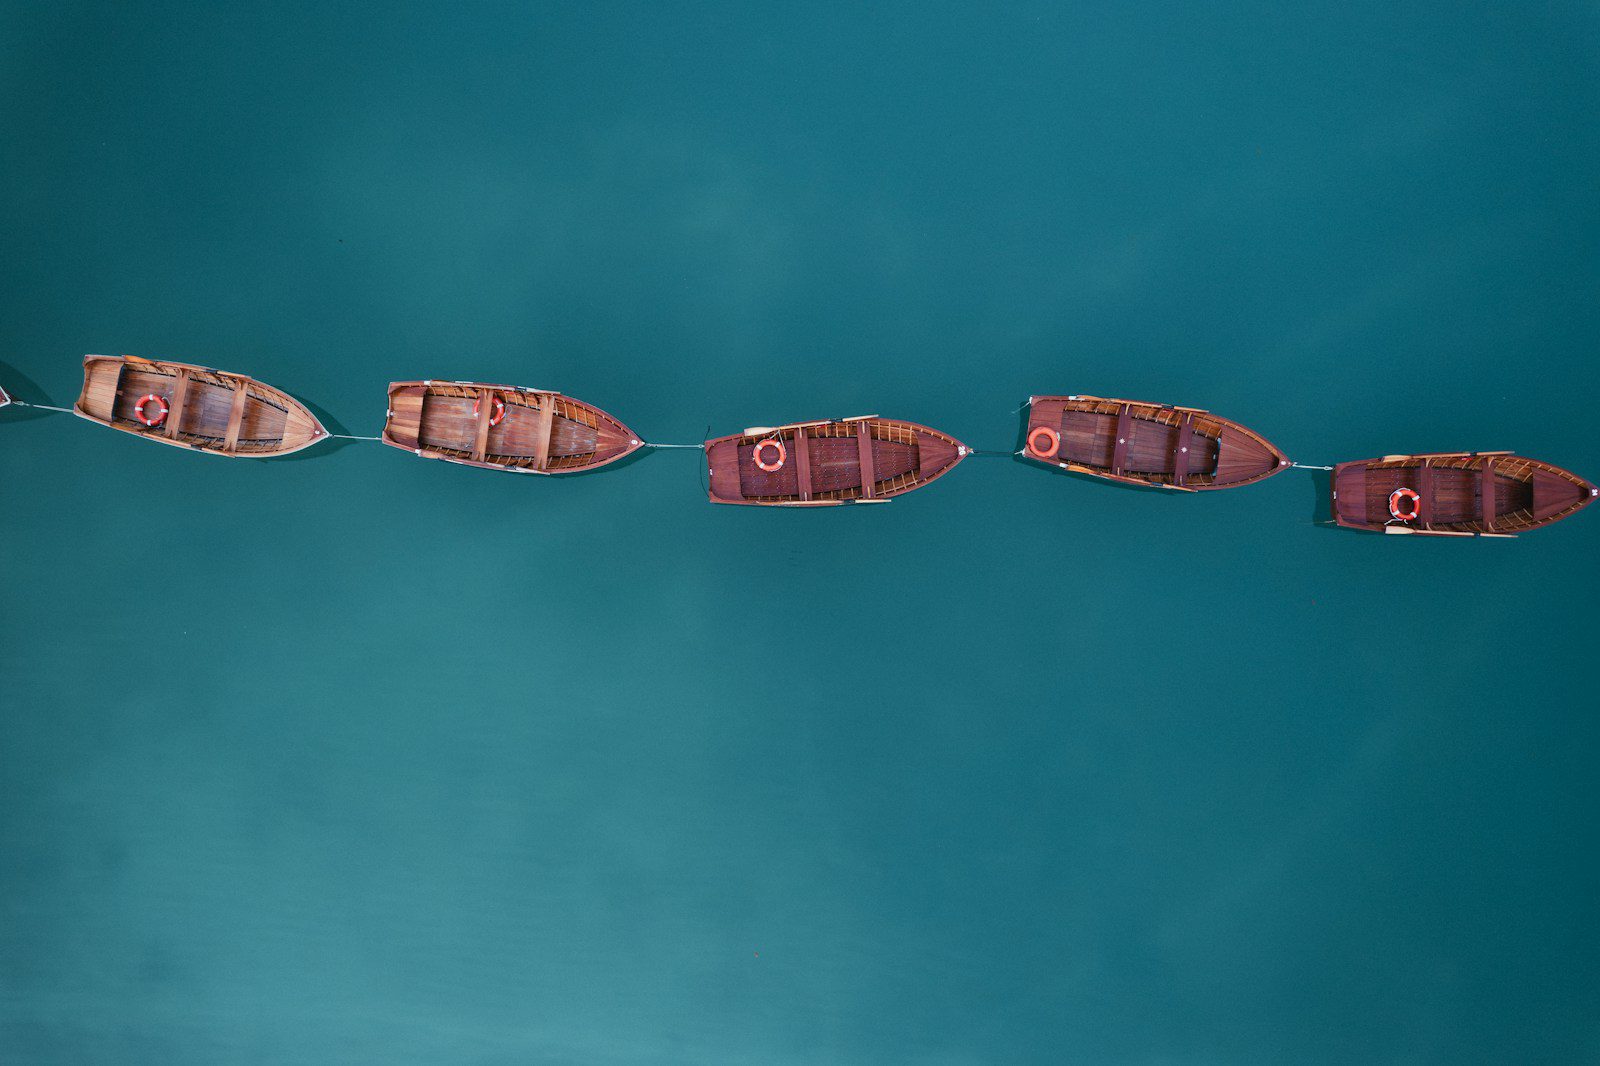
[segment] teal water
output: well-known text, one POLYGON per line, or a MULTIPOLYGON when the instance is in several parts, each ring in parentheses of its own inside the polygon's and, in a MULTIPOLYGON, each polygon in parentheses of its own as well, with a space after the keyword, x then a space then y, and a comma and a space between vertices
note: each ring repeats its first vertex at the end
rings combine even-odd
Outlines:
MULTIPOLYGON (((228 461, 154 446, 71 418, 9 408, 0 417, 0 1061, 11 1063, 1568 1063, 1600 1061, 1600 886, 1594 685, 1600 516, 1592 512, 1512 542, 1381 538, 1317 526, 1326 481, 1297 469, 1249 489, 1177 498, 981 457, 892 506, 803 513, 707 505, 695 452, 669 452, 566 481, 495 476, 350 442, 274 462, 228 461)), ((1029 393, 1085 392, 1205 406, 1251 425, 1306 464, 1403 451, 1510 448, 1600 478, 1593 410, 1600 387, 1600 23, 1591 4, 988 5, 348 5, 10 4, 0 10, 0 382, 26 401, 71 404, 83 352, 127 352, 241 370, 304 397, 342 433, 376 434, 392 378, 470 378, 560 389, 604 407, 653 440, 682 442, 776 421, 877 412, 938 427, 981 449, 1014 448, 1029 393)))

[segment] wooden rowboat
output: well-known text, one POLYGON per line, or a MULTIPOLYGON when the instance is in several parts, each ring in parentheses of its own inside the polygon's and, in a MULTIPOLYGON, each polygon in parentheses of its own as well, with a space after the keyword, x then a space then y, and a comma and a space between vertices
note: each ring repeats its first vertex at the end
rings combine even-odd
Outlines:
POLYGON ((215 454, 239 457, 279 456, 295 452, 329 436, 328 432, 304 405, 280 390, 243 375, 169 361, 153 361, 131 356, 118 357, 91 355, 85 356, 83 389, 73 409, 81 417, 143 438, 215 454))
POLYGON ((1334 521, 1340 526, 1394 534, 1509 536, 1556 522, 1592 503, 1600 488, 1557 466, 1505 452, 1461 452, 1392 456, 1337 464, 1331 477, 1334 521))
POLYGON ((600 468, 643 447, 645 443, 625 425, 599 408, 551 391, 470 382, 414 381, 390 383, 389 407, 381 440, 421 456, 472 466, 537 474, 572 473, 600 468))
POLYGON ((710 475, 709 496, 711 502, 775 506, 832 506, 844 504, 885 502, 937 479, 972 452, 965 445, 943 433, 912 423, 863 416, 852 418, 746 429, 742 434, 710 440, 705 445, 710 475))
POLYGON ((1230 488, 1262 480, 1292 465, 1288 457, 1259 434, 1236 422, 1197 409, 1076 395, 1031 397, 1024 456, 1039 462, 1114 481, 1186 491, 1199 491, 1230 488))

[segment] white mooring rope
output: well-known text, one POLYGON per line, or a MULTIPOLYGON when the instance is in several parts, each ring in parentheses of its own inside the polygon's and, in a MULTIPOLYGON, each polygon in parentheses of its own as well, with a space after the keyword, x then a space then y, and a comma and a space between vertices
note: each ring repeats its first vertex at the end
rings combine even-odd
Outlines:
MULTIPOLYGON (((703 450, 704 444, 641 442, 641 447, 660 450, 676 449, 689 450, 703 450)), ((11 403, 19 407, 68 414, 74 413, 72 409, 45 404, 27 402, 13 398, 11 403)), ((968 452, 969 456, 995 457, 1022 456, 1027 454, 1026 448, 1011 452, 973 449, 968 452)), ((358 441, 383 442, 381 437, 330 433, 329 438, 358 441)), ((1332 472, 1332 466, 1291 462, 1290 466, 1301 469, 1332 472)))
POLYGON ((43 404, 30 403, 13 398, 11 402, 16 406, 21 407, 46 410, 61 413, 65 413, 69 414, 73 413, 72 409, 43 404))

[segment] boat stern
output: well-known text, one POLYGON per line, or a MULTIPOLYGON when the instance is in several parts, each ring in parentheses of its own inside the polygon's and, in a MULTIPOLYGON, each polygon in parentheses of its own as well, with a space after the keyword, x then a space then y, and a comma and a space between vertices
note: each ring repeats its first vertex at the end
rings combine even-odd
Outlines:
POLYGON ((419 382, 395 382, 390 384, 388 392, 388 406, 381 436, 383 443, 409 451, 417 451, 420 447, 420 432, 424 400, 428 386, 419 382))
POLYGON ((1367 515, 1366 502, 1366 482, 1367 464, 1365 460, 1337 464, 1330 479, 1331 487, 1330 501, 1332 514, 1337 525, 1348 528, 1370 529, 1374 528, 1367 515))
POLYGON ((112 421, 116 395, 124 360, 120 357, 89 354, 84 356, 83 365, 84 378, 80 393, 74 404, 74 413, 92 421, 108 424, 112 421))
POLYGON ((739 465, 739 449, 741 438, 736 436, 717 439, 705 442, 704 449, 708 471, 708 499, 715 503, 745 503, 741 483, 739 465))

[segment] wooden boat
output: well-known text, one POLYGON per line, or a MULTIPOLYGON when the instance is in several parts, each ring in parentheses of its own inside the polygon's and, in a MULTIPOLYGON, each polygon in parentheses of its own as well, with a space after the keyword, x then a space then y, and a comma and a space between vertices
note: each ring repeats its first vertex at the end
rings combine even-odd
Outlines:
POLYGON ((1115 481, 1186 491, 1198 491, 1230 488, 1262 480, 1292 465, 1287 456, 1257 433, 1240 424, 1199 409, 1078 395, 1031 397, 1024 456, 1054 466, 1115 481))
POLYGON ((571 473, 596 469, 629 455, 646 444, 624 424, 598 408, 552 391, 482 383, 433 381, 392 382, 389 388, 389 407, 381 440, 421 456, 472 466, 537 474, 571 473))
POLYGON ((1509 536, 1558 521, 1589 505, 1600 492, 1600 488, 1557 466, 1501 451, 1399 455, 1337 464, 1331 477, 1334 521, 1340 526, 1394 534, 1509 536))
POLYGON ((304 405, 280 390, 243 375, 169 361, 153 361, 130 356, 85 356, 84 384, 73 410, 78 416, 148 439, 219 455, 255 458, 293 453, 329 436, 328 432, 304 405))
POLYGON ((885 502, 937 479, 972 452, 965 445, 943 433, 912 423, 862 416, 853 418, 747 429, 742 433, 705 442, 710 477, 709 499, 717 503, 781 506, 832 506, 844 504, 885 502))

